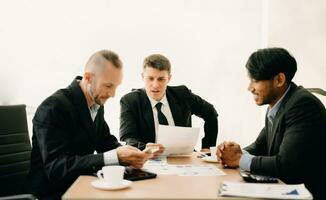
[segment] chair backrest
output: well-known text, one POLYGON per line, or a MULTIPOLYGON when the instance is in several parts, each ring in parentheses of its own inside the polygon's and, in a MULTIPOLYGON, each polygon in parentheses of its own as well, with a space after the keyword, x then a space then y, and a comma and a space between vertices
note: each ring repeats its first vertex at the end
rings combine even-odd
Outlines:
POLYGON ((22 192, 23 184, 25 183, 28 172, 29 172, 30 164, 31 146, 28 131, 26 112, 26 105, 0 105, 0 196, 10 195, 14 194, 18 194, 22 192))
POLYGON ((326 105, 326 91, 320 88, 306 88, 306 89, 318 98, 324 105, 325 107, 326 105))
POLYGON ((307 90, 313 93, 320 94, 318 95, 326 96, 326 91, 320 88, 306 88, 307 90))

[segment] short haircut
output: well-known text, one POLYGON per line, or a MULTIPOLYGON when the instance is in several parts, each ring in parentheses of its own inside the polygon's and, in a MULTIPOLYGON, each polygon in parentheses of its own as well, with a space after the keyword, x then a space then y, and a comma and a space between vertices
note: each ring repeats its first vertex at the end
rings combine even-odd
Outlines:
POLYGON ((89 59, 86 65, 86 66, 85 70, 88 71, 93 72, 97 72, 103 69, 105 63, 109 61, 110 62, 117 68, 120 69, 122 68, 122 63, 119 57, 115 52, 108 50, 102 50, 93 54, 89 59))
POLYGON ((286 78, 286 83, 290 83, 295 74, 297 70, 297 64, 295 58, 286 50, 282 48, 264 48, 266 49, 261 49, 251 54, 246 64, 247 71, 250 77, 256 80, 269 80, 276 76, 276 75, 280 73, 284 73, 286 78))
POLYGON ((154 54, 145 58, 143 64, 143 69, 147 68, 145 67, 149 67, 162 71, 168 71, 169 74, 171 71, 171 65, 169 60, 164 56, 160 54, 154 54))

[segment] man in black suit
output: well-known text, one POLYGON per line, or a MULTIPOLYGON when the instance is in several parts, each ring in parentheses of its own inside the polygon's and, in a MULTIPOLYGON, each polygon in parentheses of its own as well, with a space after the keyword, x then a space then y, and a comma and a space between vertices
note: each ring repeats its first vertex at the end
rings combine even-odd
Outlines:
MULTIPOLYGON (((191 127, 191 117, 193 114, 204 119, 205 123, 204 128, 205 136, 202 140, 202 148, 208 148, 211 146, 216 146, 216 141, 218 129, 217 113, 214 107, 197 95, 193 94, 186 86, 174 86, 176 87, 167 86, 171 77, 171 68, 169 60, 162 55, 158 54, 148 56, 144 61, 142 76, 145 85, 145 89, 137 89, 129 93, 122 97, 120 103, 121 107, 120 124, 120 140, 124 141, 128 144, 136 147, 140 149, 144 149, 146 144, 151 145, 156 142, 158 124, 177 126, 191 127)), ((160 145, 160 151, 154 155, 164 152, 164 147, 160 145)))
POLYGON ((138 149, 130 146, 121 146, 113 135, 110 134, 109 128, 104 118, 104 104, 109 97, 114 97, 116 89, 122 80, 122 64, 117 54, 111 51, 103 50, 92 55, 85 66, 84 76, 75 78, 69 87, 59 90, 49 97, 39 106, 33 119, 33 133, 32 142, 33 146, 31 156, 31 167, 28 179, 28 191, 34 194, 40 199, 59 199, 63 194, 76 179, 80 174, 91 174, 102 168, 105 165, 129 165, 136 168, 141 168, 144 162, 153 155, 149 153, 139 151, 138 149))
POLYGON ((254 95, 254 99, 257 105, 269 104, 265 120, 265 126, 261 131, 255 142, 242 150, 238 144, 234 142, 224 142, 218 146, 217 154, 221 159, 224 164, 230 167, 237 167, 255 174, 265 175, 280 178, 283 182, 291 184, 304 183, 307 188, 313 195, 315 199, 326 199, 325 190, 326 171, 324 166, 320 164, 320 159, 324 159, 326 152, 324 146, 326 139, 326 113, 324 105, 313 95, 301 86, 298 86, 291 81, 294 76, 297 69, 296 61, 285 49, 279 48, 267 48, 255 52, 250 56, 246 66, 250 78, 250 82, 248 90, 254 95))

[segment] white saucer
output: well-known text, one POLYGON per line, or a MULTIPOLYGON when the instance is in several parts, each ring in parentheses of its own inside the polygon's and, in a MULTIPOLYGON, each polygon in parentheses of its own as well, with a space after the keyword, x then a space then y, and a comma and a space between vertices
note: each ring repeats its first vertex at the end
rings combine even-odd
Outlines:
POLYGON ((127 180, 123 180, 122 185, 109 185, 104 181, 100 179, 98 179, 93 181, 92 180, 91 185, 94 187, 98 189, 107 190, 116 190, 123 189, 129 187, 132 183, 132 181, 127 180))
POLYGON ((215 163, 219 163, 219 161, 215 158, 214 160, 211 156, 208 156, 204 157, 201 159, 207 162, 215 163))

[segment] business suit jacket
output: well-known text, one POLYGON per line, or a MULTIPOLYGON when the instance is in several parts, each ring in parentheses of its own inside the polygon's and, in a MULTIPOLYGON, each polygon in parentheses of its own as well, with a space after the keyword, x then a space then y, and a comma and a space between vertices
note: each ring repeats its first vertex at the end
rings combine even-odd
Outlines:
POLYGON ((33 128, 31 162, 31 167, 28 179, 29 179, 28 190, 37 196, 42 199, 58 199, 75 180, 80 174, 90 174, 100 169, 104 164, 103 152, 111 150, 116 148, 120 145, 115 137, 111 134, 108 126, 104 119, 104 111, 103 106, 100 107, 93 123, 86 100, 77 80, 81 80, 81 77, 77 77, 68 88, 59 90, 49 97, 39 106, 33 119, 33 128), (98 152, 94 155, 94 151, 98 152))
POLYGON ((321 166, 320 160, 325 158, 326 152, 324 147, 326 139, 326 113, 324 105, 313 95, 301 86, 299 87, 292 83, 289 91, 284 98, 278 111, 274 119, 271 131, 269 131, 267 117, 265 120, 265 126, 260 133, 256 141, 244 149, 250 153, 257 156, 253 158, 250 169, 252 173, 267 175, 279 178, 286 183, 305 183, 307 188, 314 194, 321 194, 325 195, 326 183, 326 173, 325 166, 321 166))
MULTIPOLYGON (((151 104, 144 89, 137 89, 123 96, 120 101, 121 108, 120 119, 120 140, 124 141, 128 144, 136 147, 140 149, 144 149, 147 142, 155 142, 155 128, 153 114, 151 104)), ((218 129, 217 113, 214 107, 197 95, 193 94, 186 86, 176 86, 174 87, 168 86, 166 90, 166 95, 172 114, 175 125, 178 126, 191 127, 191 116, 194 114, 202 118, 205 122, 204 126, 205 136, 202 140, 202 148, 208 148, 211 146, 216 146, 216 141, 218 129)))

